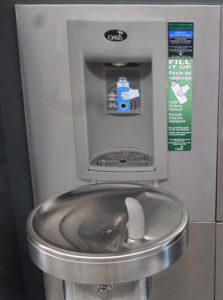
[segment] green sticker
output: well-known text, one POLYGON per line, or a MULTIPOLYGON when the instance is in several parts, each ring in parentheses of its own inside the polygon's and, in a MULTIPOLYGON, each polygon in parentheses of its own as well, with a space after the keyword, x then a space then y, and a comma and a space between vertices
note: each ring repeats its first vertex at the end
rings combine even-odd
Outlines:
POLYGON ((192 101, 192 59, 169 59, 168 62, 168 151, 191 151, 191 139, 192 135, 191 130, 191 123, 192 101))

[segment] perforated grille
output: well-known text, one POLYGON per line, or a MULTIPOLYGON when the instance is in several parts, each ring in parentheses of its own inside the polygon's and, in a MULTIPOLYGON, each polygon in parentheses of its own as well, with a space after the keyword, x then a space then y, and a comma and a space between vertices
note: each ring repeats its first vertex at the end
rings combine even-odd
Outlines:
POLYGON ((143 152, 133 151, 128 151, 130 150, 126 151, 119 151, 109 152, 103 153, 94 158, 91 163, 92 166, 105 167, 146 167, 151 166, 153 165, 153 161, 152 157, 147 154, 143 152))

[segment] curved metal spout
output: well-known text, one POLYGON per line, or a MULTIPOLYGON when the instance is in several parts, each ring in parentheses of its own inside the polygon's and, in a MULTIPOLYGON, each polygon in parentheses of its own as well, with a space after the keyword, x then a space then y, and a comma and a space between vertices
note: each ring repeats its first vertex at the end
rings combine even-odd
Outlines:
POLYGON ((125 203, 127 208, 128 213, 128 217, 129 219, 127 224, 128 232, 128 238, 132 240, 137 240, 142 239, 144 238, 145 230, 145 218, 143 209, 141 205, 138 200, 135 199, 130 197, 128 197, 125 199, 125 203))

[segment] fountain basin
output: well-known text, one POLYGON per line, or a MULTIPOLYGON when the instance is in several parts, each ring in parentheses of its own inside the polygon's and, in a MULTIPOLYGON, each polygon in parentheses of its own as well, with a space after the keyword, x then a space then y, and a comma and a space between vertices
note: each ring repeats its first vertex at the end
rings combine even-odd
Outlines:
POLYGON ((187 246, 188 238, 188 213, 186 208, 182 205, 181 201, 171 194, 156 188, 140 184, 128 183, 109 183, 103 184, 88 185, 46 200, 32 211, 27 222, 27 235, 30 253, 33 261, 42 271, 66 281, 87 284, 109 284, 129 282, 152 276, 173 264, 183 253, 187 246), (139 240, 129 239, 127 225, 129 218, 125 202, 127 196, 136 199, 140 204, 143 210, 145 219, 145 230, 144 237, 139 240))

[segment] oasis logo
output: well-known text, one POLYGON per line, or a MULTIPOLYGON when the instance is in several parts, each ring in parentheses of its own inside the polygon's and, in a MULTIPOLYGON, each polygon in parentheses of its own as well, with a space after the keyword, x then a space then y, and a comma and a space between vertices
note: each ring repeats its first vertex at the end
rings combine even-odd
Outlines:
POLYGON ((125 40, 127 37, 127 33, 121 30, 113 29, 114 30, 110 30, 106 32, 105 33, 104 35, 107 40, 115 42, 119 42, 125 40))

